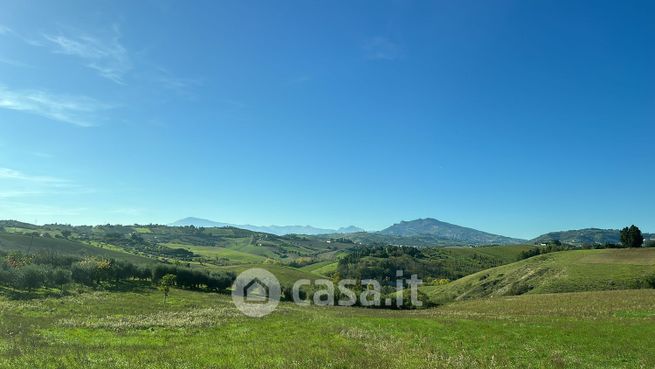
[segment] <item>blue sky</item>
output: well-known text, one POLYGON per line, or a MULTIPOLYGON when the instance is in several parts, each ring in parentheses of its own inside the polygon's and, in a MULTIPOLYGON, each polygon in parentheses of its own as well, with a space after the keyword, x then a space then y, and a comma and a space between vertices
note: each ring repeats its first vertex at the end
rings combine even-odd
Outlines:
POLYGON ((40 223, 168 223, 188 215, 228 222, 259 224, 309 224, 328 228, 354 224, 373 231, 402 220, 431 217, 504 235, 530 238, 549 231, 587 227, 615 228, 634 223, 655 233, 655 21, 654 2, 500 1, 393 1, 329 2, 211 1, 190 3, 170 1, 3 1, 0 27, 0 217, 40 223))

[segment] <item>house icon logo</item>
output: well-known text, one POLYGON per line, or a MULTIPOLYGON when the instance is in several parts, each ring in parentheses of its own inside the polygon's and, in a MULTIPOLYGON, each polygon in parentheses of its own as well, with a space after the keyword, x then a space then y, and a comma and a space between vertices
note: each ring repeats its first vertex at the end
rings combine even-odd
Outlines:
POLYGON ((267 270, 259 268, 251 268, 241 273, 236 279, 232 287, 232 298, 235 305, 241 312, 250 317, 262 317, 269 314, 274 311, 280 301, 281 289, 279 282, 275 276, 267 270))

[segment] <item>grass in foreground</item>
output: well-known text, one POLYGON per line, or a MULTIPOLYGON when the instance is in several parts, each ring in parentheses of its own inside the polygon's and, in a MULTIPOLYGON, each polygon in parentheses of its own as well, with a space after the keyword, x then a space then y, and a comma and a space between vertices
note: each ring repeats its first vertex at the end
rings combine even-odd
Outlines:
POLYGON ((359 368, 469 368, 651 368, 655 366, 655 345, 650 344, 655 332, 655 290, 615 291, 525 296, 461 302, 434 309, 410 312, 351 308, 300 307, 284 303, 272 315, 259 319, 245 318, 234 309, 228 296, 175 290, 165 305, 159 293, 95 293, 56 299, 21 301, 0 300, 0 368, 359 368))

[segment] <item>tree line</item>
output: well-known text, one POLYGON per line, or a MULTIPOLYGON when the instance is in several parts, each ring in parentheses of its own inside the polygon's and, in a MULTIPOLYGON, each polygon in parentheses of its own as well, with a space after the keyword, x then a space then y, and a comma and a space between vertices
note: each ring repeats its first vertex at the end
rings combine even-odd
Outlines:
POLYGON ((33 254, 18 252, 0 253, 0 284, 16 289, 31 291, 42 287, 51 288, 58 288, 63 292, 66 286, 74 284, 96 287, 106 284, 114 284, 130 280, 150 281, 154 284, 158 284, 163 276, 169 274, 175 276, 175 286, 189 289, 211 291, 223 291, 231 285, 235 278, 234 273, 208 272, 167 265, 143 266, 120 260, 92 256, 79 258, 70 256, 64 256, 49 252, 41 252, 33 254))
POLYGON ((577 246, 568 244, 564 244, 558 240, 551 241, 546 245, 534 247, 521 253, 520 259, 524 259, 535 256, 548 253, 562 251, 577 249, 597 249, 620 248, 639 248, 643 246, 648 247, 655 247, 655 241, 651 240, 646 242, 640 229, 634 225, 620 229, 620 243, 589 244, 585 244, 581 246, 577 246))

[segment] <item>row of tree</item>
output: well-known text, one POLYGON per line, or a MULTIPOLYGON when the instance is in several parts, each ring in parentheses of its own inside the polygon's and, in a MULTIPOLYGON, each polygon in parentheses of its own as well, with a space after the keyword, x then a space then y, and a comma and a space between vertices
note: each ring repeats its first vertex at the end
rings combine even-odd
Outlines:
POLYGON ((214 272, 208 273, 204 271, 195 270, 173 266, 165 265, 157 265, 152 272, 152 279, 153 283, 159 283, 164 276, 169 275, 175 276, 175 286, 188 289, 205 289, 211 291, 221 291, 225 290, 231 286, 236 278, 234 274, 230 272, 214 272))
POLYGON ((94 287, 104 284, 116 283, 129 280, 138 280, 151 281, 157 285, 165 274, 175 275, 177 287, 199 290, 222 291, 230 287, 236 276, 232 273, 209 273, 192 269, 165 265, 158 265, 153 267, 136 265, 125 261, 96 257, 90 257, 78 258, 48 253, 26 254, 18 252, 13 252, 8 254, 0 255, 0 284, 18 289, 31 290, 42 287, 59 288, 63 291, 66 285, 73 283, 94 287))

